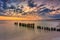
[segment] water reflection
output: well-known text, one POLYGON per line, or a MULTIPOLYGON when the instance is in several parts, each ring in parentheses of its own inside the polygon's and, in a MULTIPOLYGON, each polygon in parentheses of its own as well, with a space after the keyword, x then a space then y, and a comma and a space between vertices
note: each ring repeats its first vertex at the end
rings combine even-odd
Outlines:
POLYGON ((4 24, 8 21, 0 21, 0 24, 4 24))
MULTIPOLYGON (((38 29, 36 28, 37 24, 38 26, 45 26, 45 27, 48 27, 49 26, 50 27, 51 24, 53 27, 56 27, 60 22, 59 21, 5 21, 6 23, 2 23, 2 24, 0 24, 0 40, 52 40, 56 38, 60 39, 60 32, 56 32, 56 31, 54 31, 52 32, 52 31, 46 31, 47 30, 47 28, 45 28, 46 30, 42 30, 38 28, 38 29), (19 26, 19 24, 17 24, 16 25, 13 23, 18 22, 18 23, 26 23, 27 24, 27 23, 34 23, 34 26, 35 28, 31 28, 31 27, 25 27, 26 25, 25 24, 21 26, 19 26), (25 25, 25 26, 24 25, 25 25)), ((2 20, 1 22, 3 22, 2 20)), ((43 29, 43 28, 42 29, 43 29)))

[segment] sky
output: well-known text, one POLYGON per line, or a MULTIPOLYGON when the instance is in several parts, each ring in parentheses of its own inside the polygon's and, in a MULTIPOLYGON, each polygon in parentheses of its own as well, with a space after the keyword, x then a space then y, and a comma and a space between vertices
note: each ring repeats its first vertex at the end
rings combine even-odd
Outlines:
MULTIPOLYGON (((45 18, 46 20, 47 18, 57 18, 57 19, 59 18, 60 19, 60 0, 32 0, 34 2, 34 4, 32 4, 28 2, 29 1, 31 2, 31 0, 6 0, 6 4, 5 4, 5 2, 4 2, 5 0, 0 0, 0 3, 2 3, 2 5, 3 5, 2 7, 0 7, 0 15, 5 15, 5 13, 1 13, 1 10, 4 10, 4 11, 8 9, 3 8, 5 7, 6 4, 7 4, 7 7, 9 8, 9 7, 11 7, 11 5, 17 8, 18 5, 20 6, 23 5, 25 7, 23 9, 24 12, 33 12, 34 10, 38 14, 38 16, 45 18), (39 8, 40 6, 41 8, 39 8), (3 1, 1 2, 1 1, 3 1), (4 7, 3 6, 4 6, 4 7), (30 9, 29 9, 30 8, 30 9), (38 9, 38 10, 37 9, 38 9), (36 10, 37 10, 37 11, 36 10)), ((0 5, 1 6, 1 4, 0 5)), ((7 14, 7 13, 6 14, 7 14)), ((8 16, 9 16, 9 15, 8 16)))
MULTIPOLYGON (((60 0, 33 0, 35 3, 40 4, 46 4, 48 6, 52 6, 53 5, 55 7, 60 7, 60 0)), ((29 1, 27 0, 8 0, 5 2, 12 3, 18 3, 16 4, 20 3, 27 4, 23 2, 29 1)), ((1 0, 4 2, 6 0, 1 0)))
MULTIPOLYGON (((53 6, 52 5, 56 7, 60 7, 60 0, 32 0, 36 3, 41 4, 45 4, 49 6, 53 6)), ((19 1, 24 2, 24 0, 23 0, 19 0, 19 1)), ((25 0, 26 1, 27 1, 29 0, 25 0)))

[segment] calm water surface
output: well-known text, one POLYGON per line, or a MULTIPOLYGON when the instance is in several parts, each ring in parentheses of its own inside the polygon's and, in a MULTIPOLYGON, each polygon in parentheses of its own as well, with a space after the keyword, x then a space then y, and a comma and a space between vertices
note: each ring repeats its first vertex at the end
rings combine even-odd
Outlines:
POLYGON ((0 21, 0 40, 60 40, 60 32, 54 31, 45 31, 47 30, 43 31, 45 30, 35 29, 23 27, 17 26, 19 25, 14 25, 15 22, 30 23, 35 23, 35 26, 39 25, 42 26, 47 26, 51 27, 49 26, 55 27, 60 24, 60 21, 0 21))

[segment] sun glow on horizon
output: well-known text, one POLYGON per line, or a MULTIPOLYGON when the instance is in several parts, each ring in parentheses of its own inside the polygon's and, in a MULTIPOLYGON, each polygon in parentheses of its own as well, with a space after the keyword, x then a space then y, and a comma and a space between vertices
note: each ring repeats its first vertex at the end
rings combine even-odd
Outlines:
POLYGON ((24 17, 10 17, 4 16, 0 16, 0 20, 42 20, 42 17, 39 17, 41 18, 31 16, 30 18, 30 16, 24 17))

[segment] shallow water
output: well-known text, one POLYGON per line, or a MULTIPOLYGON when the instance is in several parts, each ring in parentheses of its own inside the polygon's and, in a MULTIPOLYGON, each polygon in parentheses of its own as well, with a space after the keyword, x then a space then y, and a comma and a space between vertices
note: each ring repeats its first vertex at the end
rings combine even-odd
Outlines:
POLYGON ((55 31, 51 31, 41 30, 36 28, 36 29, 24 27, 18 26, 20 25, 16 25, 13 23, 17 22, 21 23, 19 22, 24 23, 35 23, 35 26, 39 26, 38 25, 42 26, 55 27, 60 24, 60 21, 0 21, 0 40, 60 40, 60 32, 55 31))

